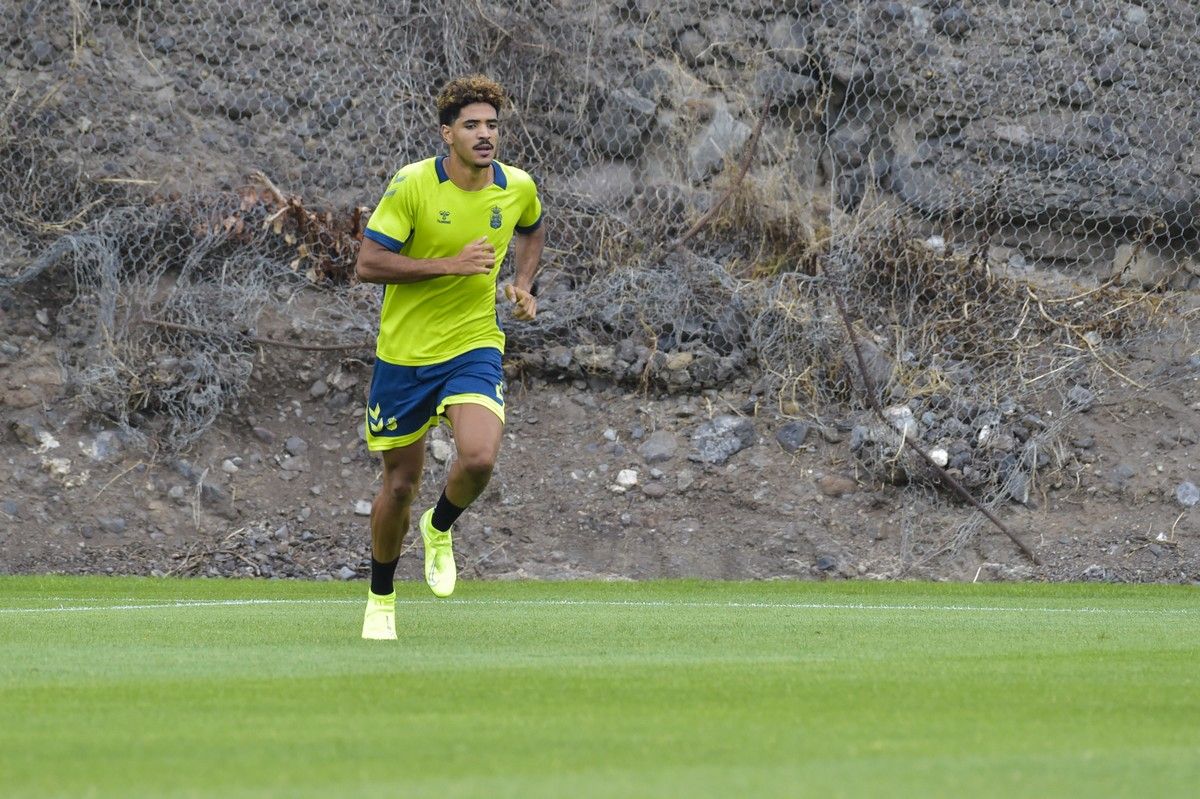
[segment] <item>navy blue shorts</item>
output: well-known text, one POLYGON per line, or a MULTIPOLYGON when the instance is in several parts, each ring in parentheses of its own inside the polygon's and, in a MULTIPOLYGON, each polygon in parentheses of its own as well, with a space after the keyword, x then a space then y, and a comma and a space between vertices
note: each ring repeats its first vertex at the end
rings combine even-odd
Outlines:
POLYGON ((376 359, 368 400, 365 425, 367 447, 373 451, 386 450, 409 445, 419 440, 428 429, 439 424, 447 407, 457 404, 477 404, 489 408, 504 422, 504 384, 500 350, 490 347, 468 351, 445 362, 423 366, 400 366, 376 359))

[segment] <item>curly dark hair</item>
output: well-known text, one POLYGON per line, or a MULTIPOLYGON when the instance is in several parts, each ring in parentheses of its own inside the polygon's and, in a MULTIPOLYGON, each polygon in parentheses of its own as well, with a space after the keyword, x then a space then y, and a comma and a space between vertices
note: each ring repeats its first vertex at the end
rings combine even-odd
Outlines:
POLYGON ((462 108, 473 103, 481 102, 491 104, 499 113, 509 101, 505 91, 499 84, 482 74, 475 74, 454 79, 446 84, 439 94, 436 100, 440 124, 450 125, 457 119, 462 108))

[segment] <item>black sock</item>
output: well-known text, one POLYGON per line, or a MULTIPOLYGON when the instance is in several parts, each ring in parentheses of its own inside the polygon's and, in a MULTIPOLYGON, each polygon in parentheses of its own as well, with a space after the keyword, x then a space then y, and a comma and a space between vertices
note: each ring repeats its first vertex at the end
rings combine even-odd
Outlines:
POLYGON ((371 561, 371 584, 370 591, 379 596, 385 596, 391 594, 394 590, 394 577, 399 557, 387 563, 377 561, 372 556, 371 561))
POLYGON ((449 501, 444 491, 443 491, 434 509, 431 523, 435 530, 444 532, 449 531, 460 515, 464 512, 465 508, 461 508, 449 501))

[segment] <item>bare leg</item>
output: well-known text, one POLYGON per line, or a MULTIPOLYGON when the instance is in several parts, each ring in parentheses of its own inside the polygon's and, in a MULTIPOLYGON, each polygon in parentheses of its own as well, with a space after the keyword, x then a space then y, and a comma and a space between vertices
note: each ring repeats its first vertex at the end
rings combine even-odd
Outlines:
POLYGON ((411 506, 419 488, 425 453, 425 442, 423 438, 407 446, 383 451, 383 475, 381 489, 374 501, 371 516, 372 554, 375 560, 383 563, 392 561, 399 557, 403 541, 409 527, 411 506))
POLYGON ((445 489, 446 498, 459 508, 466 508, 484 491, 490 479, 499 452, 503 430, 503 423, 491 410, 481 405, 469 404, 447 406, 446 414, 452 426, 458 457, 452 466, 445 489))

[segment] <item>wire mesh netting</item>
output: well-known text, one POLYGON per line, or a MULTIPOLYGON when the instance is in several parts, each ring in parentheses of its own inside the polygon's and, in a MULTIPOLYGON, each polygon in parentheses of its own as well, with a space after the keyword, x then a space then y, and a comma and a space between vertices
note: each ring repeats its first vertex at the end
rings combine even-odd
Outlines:
POLYGON ((1125 348, 1160 327, 1170 294, 1200 282, 1195 233, 1200 154, 1190 134, 1200 120, 1197 8, 1191 2, 992 0, 853 1, 706 0, 386 2, 7 0, 0 31, 7 46, 0 130, 0 273, 9 285, 53 271, 72 275, 77 299, 59 312, 65 362, 85 403, 130 425, 133 412, 169 415, 168 447, 191 443, 246 384, 258 317, 289 291, 327 291, 332 316, 310 320, 295 336, 320 345, 363 339, 374 323, 378 294, 353 285, 352 268, 364 215, 398 166, 440 151, 431 99, 447 78, 482 70, 510 90, 501 158, 533 173, 543 193, 550 235, 539 320, 509 340, 511 366, 553 376, 598 378, 656 390, 696 391, 743 378, 784 414, 841 421, 862 463, 895 481, 928 481, 928 465, 905 456, 906 441, 919 442, 963 484, 992 498, 1024 497, 1053 457, 1062 416, 1090 404, 1107 381, 1122 381, 1125 348))

